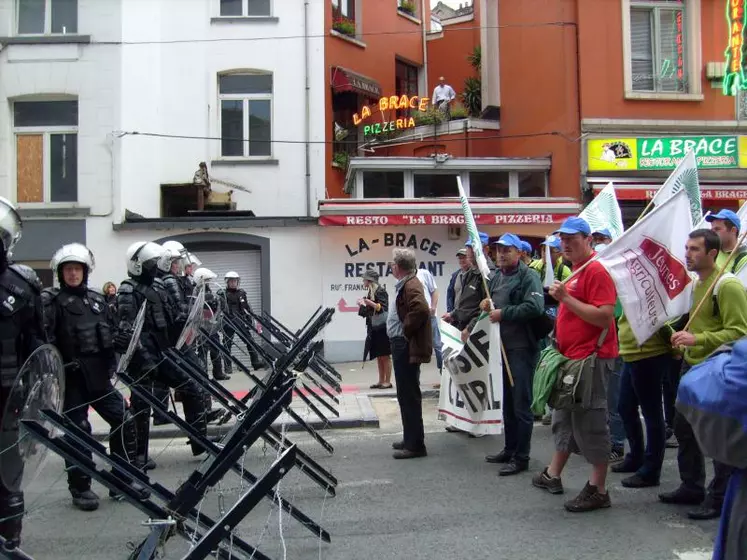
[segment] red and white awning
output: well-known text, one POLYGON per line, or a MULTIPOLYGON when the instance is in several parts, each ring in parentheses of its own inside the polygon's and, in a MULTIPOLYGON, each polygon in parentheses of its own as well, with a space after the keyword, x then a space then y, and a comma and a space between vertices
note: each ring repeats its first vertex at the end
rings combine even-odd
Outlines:
MULTIPOLYGON (((464 225, 464 220, 459 199, 379 199, 375 201, 368 199, 336 199, 321 201, 319 224, 323 226, 379 226, 464 225)), ((544 226, 548 229, 580 211, 580 205, 574 199, 549 199, 472 199, 470 204, 477 224, 487 226, 544 226)))

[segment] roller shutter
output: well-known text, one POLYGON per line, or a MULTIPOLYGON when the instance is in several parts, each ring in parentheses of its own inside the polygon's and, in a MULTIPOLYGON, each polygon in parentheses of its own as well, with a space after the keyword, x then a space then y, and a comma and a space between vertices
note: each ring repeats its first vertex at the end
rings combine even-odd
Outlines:
POLYGON ((226 273, 231 270, 237 272, 241 278, 240 286, 246 293, 253 310, 257 312, 262 309, 261 292, 262 281, 261 276, 261 252, 257 250, 237 251, 206 251, 194 250, 195 255, 202 261, 202 266, 211 270, 217 274, 219 283, 225 285, 223 278, 226 273))

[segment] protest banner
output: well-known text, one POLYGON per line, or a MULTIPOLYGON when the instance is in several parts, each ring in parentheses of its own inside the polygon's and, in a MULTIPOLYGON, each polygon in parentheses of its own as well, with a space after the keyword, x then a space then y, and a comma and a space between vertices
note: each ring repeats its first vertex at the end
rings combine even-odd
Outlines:
POLYGON ((503 387, 502 362, 499 351, 500 343, 500 330, 499 323, 491 323, 487 313, 483 313, 479 318, 466 344, 462 343, 460 330, 440 320, 439 325, 443 346, 444 367, 442 374, 439 401, 439 419, 445 420, 447 425, 475 435, 486 435, 501 434, 503 425, 502 405, 503 387))
POLYGON ((696 157, 694 152, 690 150, 673 171, 651 201, 650 205, 658 207, 665 203, 676 194, 683 189, 687 194, 691 214, 692 224, 697 224, 702 220, 703 216, 696 157))
POLYGON ((655 333, 669 320, 687 313, 690 307, 693 281, 685 265, 685 245, 692 229, 691 204, 685 189, 683 188, 636 223, 622 236, 609 245, 597 260, 607 269, 616 285, 618 297, 637 341, 641 345, 655 333))

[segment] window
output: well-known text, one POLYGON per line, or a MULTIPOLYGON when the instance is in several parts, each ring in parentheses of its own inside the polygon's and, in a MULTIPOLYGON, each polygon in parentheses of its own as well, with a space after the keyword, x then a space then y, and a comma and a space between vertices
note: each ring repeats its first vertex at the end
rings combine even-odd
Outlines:
POLYGON ((498 198, 507 198, 510 196, 509 185, 509 172, 495 171, 489 171, 485 172, 469 172, 470 191, 469 196, 472 197, 498 198))
POLYGON ((398 10, 411 16, 417 17, 418 13, 418 2, 415 0, 397 0, 397 4, 398 10))
POLYGON ((355 19, 355 8, 356 0, 332 0, 333 15, 333 19, 337 19, 339 17, 354 21, 355 19))
POLYGON ((404 198, 404 172, 367 171, 363 173, 363 198, 404 198))
POLYGON ((631 86, 633 91, 688 93, 688 65, 686 43, 685 0, 630 0, 630 46, 631 86))
POLYGON ((221 133, 221 156, 226 157, 269 157, 272 153, 271 141, 272 133, 272 97, 273 75, 265 73, 245 73, 241 74, 228 74, 219 76, 219 90, 221 133))
POLYGON ((254 17, 261 16, 271 16, 271 0, 220 0, 220 16, 254 17))
POLYGON ((542 172, 518 172, 518 196, 522 198, 542 198, 547 196, 546 189, 546 173, 542 172))
MULTIPOLYGON (((418 95, 418 75, 419 71, 418 67, 406 63, 400 60, 395 60, 395 94, 398 96, 406 95, 409 97, 418 95)), ((400 110, 399 116, 410 116, 417 110, 411 109, 400 110)))
POLYGON ((78 101, 40 101, 38 102, 14 102, 13 107, 13 121, 16 149, 16 194, 18 203, 77 202, 77 147, 78 101))
POLYGON ((445 174, 441 173, 437 174, 417 173, 414 176, 414 198, 459 197, 457 184, 456 174, 445 174))
POLYGON ((17 34, 22 35, 31 34, 35 35, 50 34, 77 34, 77 27, 78 11, 77 0, 17 0, 17 34))

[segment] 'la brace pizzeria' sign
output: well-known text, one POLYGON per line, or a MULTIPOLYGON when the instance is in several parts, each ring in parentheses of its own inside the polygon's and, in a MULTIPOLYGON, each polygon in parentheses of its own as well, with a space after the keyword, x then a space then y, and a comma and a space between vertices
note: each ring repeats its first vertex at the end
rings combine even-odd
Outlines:
MULTIPOLYGON (((323 226, 366 226, 425 225, 464 225, 464 216, 460 214, 390 214, 388 215, 344 215, 323 216, 319 218, 319 224, 323 226)), ((479 225, 495 225, 548 224, 561 223, 571 214, 536 213, 516 214, 501 213, 503 214, 474 214, 475 222, 479 225)))

